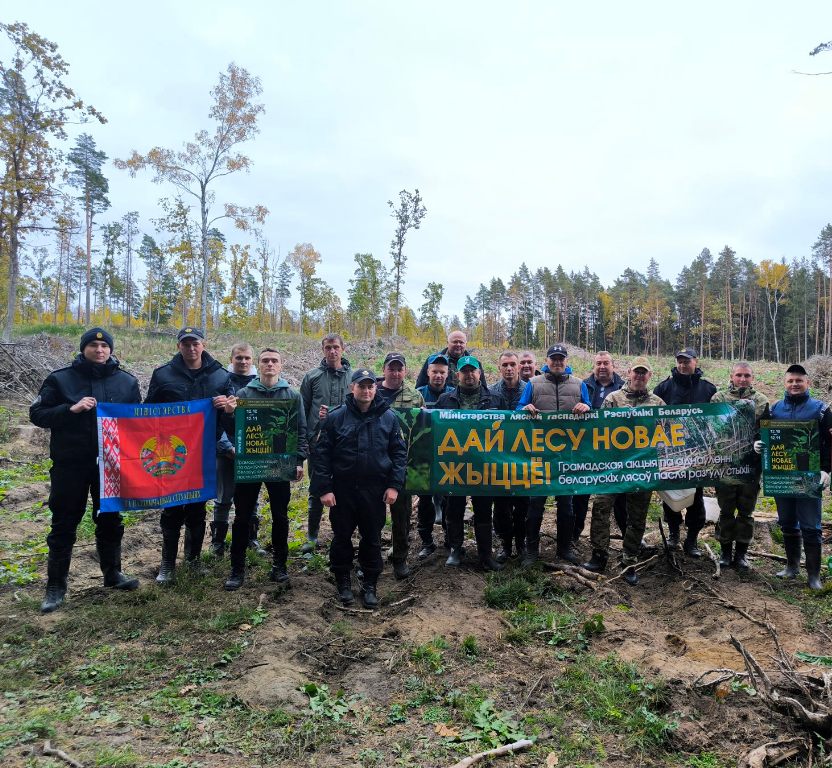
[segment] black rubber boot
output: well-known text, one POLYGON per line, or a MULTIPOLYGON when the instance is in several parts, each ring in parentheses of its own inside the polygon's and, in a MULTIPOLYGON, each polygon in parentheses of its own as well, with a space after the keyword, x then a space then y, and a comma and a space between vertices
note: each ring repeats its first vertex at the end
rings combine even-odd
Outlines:
POLYGON ((398 561, 393 563, 393 571, 394 575, 397 580, 403 580, 408 578, 412 575, 412 571, 406 561, 398 561))
POLYGON ((50 550, 47 568, 47 584, 44 598, 40 609, 41 613, 50 613, 63 606, 67 590, 67 580, 71 557, 71 551, 67 553, 54 553, 50 550))
POLYGON ((605 571, 607 566, 608 558, 607 554, 599 551, 593 551, 591 559, 582 565, 583 568, 592 572, 600 573, 605 571))
POLYGON ((735 548, 732 565, 742 572, 747 572, 751 568, 746 556, 750 544, 745 543, 737 542, 735 548))
POLYGON ((436 551, 436 544, 432 541, 424 543, 417 556, 419 560, 424 560, 428 558, 432 553, 436 551))
MULTIPOLYGON (((719 563, 721 568, 727 568, 734 565, 733 546, 733 542, 729 542, 721 541, 721 553, 719 563)), ((738 542, 737 548, 738 551, 740 546, 738 542)))
POLYGON ((492 527, 490 522, 483 524, 475 525, 475 536, 480 564, 483 569, 489 571, 499 571, 503 569, 502 565, 494 559, 492 549, 492 527))
POLYGON ((139 580, 125 575, 121 570, 121 546, 120 542, 96 539, 96 546, 105 587, 128 591, 136 590, 139 586, 139 580))
POLYGON ((624 570, 623 577, 626 582, 631 586, 636 586, 639 582, 639 577, 634 566, 629 566, 624 570))
POLYGON ((223 587, 227 591, 233 591, 242 587, 245 580, 245 568, 244 566, 240 568, 235 568, 233 566, 231 572, 223 587))
POLYGON ((270 580, 286 587, 290 587, 290 581, 287 568, 287 565, 285 561, 279 562, 275 561, 271 569, 269 577, 270 580))
POLYGON ((445 564, 447 566, 457 567, 460 566, 464 557, 464 549, 461 547, 452 547, 445 564))
POLYGON ((525 551, 521 559, 521 568, 529 568, 535 565, 539 559, 539 545, 528 543, 525 551))
POLYGON ((574 514, 570 512, 562 512, 560 500, 558 500, 557 519, 557 530, 556 553, 559 558, 575 565, 580 565, 581 561, 574 548, 573 533, 575 525, 574 514))
POLYGON ((228 532, 229 526, 228 522, 210 522, 211 540, 211 553, 218 558, 224 558, 226 537, 228 532))
POLYGON ((314 552, 317 548, 320 525, 323 512, 315 507, 310 503, 308 507, 307 536, 307 540, 300 549, 301 554, 309 554, 314 552))
POLYGON ((253 514, 250 521, 250 530, 248 548, 256 552, 259 556, 266 557, 268 556, 268 552, 259 544, 258 536, 260 521, 258 514, 253 514))
POLYGON ((365 579, 361 587, 361 600, 363 605, 366 609, 373 610, 378 607, 378 600, 376 592, 376 578, 365 577, 365 579))
POLYGON ((178 552, 179 540, 179 529, 171 529, 163 528, 162 531, 163 538, 160 570, 156 578, 156 583, 162 586, 172 584, 175 576, 176 560, 178 552))
POLYGON ((680 523, 673 521, 667 521, 668 530, 667 543, 671 549, 676 549, 679 547, 680 539, 680 523))
POLYGON ((186 564, 201 574, 202 572, 200 557, 204 540, 206 527, 205 520, 189 525, 185 524, 184 553, 186 564))
POLYGON ((494 559, 500 564, 503 564, 510 559, 512 552, 512 543, 510 539, 501 539, 501 546, 494 559))
POLYGON ((703 553, 698 546, 698 537, 699 529, 689 529, 683 546, 683 550, 686 555, 693 558, 701 558, 703 553))
POLYGON ((807 575, 807 585, 810 590, 817 591, 822 589, 823 585, 820 578, 821 560, 821 544, 817 542, 808 542, 804 541, 803 546, 805 554, 805 564, 807 575))
POLYGON ((351 583, 351 576, 349 572, 335 574, 336 584, 339 598, 344 606, 351 606, 355 601, 351 583))
POLYGON ((802 541, 800 533, 796 531, 794 532, 784 532, 784 538, 783 543, 787 560, 786 566, 780 571, 776 573, 776 577, 792 579, 797 578, 799 571, 802 545, 802 541))
POLYGON ((580 565, 581 563, 580 557, 574 547, 574 541, 570 538, 566 543, 565 547, 558 546, 557 552, 557 556, 561 559, 575 565, 580 565))

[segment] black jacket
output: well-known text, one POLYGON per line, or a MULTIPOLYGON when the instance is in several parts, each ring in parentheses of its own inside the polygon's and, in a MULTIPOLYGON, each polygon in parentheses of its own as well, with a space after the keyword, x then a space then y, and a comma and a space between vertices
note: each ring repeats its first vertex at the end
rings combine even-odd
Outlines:
MULTIPOLYGON (((495 394, 485 385, 481 383, 480 390, 480 398, 476 410, 501 410, 501 398, 495 394)), ((458 386, 453 391, 444 393, 432 407, 436 409, 461 409, 458 386)))
POLYGON ((490 387, 490 391, 499 401, 499 409, 514 411, 525 388, 526 383, 521 380, 515 389, 511 390, 506 386, 505 382, 501 377, 500 381, 490 387))
POLYGON ((689 404, 709 403, 717 390, 716 386, 703 377, 701 369, 697 368, 692 375, 684 375, 678 372, 677 367, 672 367, 670 376, 658 384, 652 392, 660 398, 668 405, 689 404))
POLYGON ((104 364, 90 363, 80 353, 70 366, 54 371, 47 377, 29 411, 31 422, 37 426, 50 429, 50 456, 55 464, 66 465, 84 465, 96 459, 98 452, 97 408, 77 414, 71 413, 69 408, 84 397, 92 396, 101 403, 141 403, 141 395, 137 378, 120 368, 118 359, 112 357, 104 364))
POLYGON ((377 394, 367 413, 362 413, 355 404, 353 394, 347 394, 345 404, 331 411, 321 425, 318 439, 312 451, 312 479, 310 494, 317 497, 333 491, 338 483, 402 490, 404 486, 407 455, 399 418, 377 394))
POLYGON ((599 396, 599 401, 596 405, 596 392, 598 392, 600 386, 593 373, 583 380, 587 387, 591 408, 600 408, 606 396, 620 389, 624 384, 624 380, 615 372, 611 384, 604 389, 603 397, 599 396))
POLYGON ((234 391, 229 372, 206 352, 202 352, 202 366, 195 370, 188 369, 180 354, 176 354, 169 363, 161 366, 153 372, 145 401, 147 403, 159 403, 178 402, 210 398, 219 395, 233 395, 234 391))

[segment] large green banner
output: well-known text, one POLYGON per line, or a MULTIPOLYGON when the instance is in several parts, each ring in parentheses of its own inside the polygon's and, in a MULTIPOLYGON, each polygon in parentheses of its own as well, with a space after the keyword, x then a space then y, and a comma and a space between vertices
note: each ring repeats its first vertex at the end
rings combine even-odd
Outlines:
POLYGON ((298 436, 298 400, 246 399, 240 398, 237 402, 235 413, 235 482, 281 481, 294 480, 296 475, 298 436))
POLYGON ((625 492, 637 490, 685 488, 713 484, 718 481, 749 482, 759 470, 753 446, 756 428, 753 402, 740 400, 736 405, 716 404, 641 407, 632 409, 601 409, 578 415, 564 412, 544 413, 532 418, 528 412, 438 410, 414 409, 399 412, 408 449, 407 491, 419 493, 473 495, 564 495, 625 492))
POLYGON ((820 498, 822 491, 820 480, 820 451, 818 425, 818 420, 794 421, 762 420, 761 425, 761 438, 764 442, 763 465, 763 480, 764 494, 772 496, 790 496, 820 498))

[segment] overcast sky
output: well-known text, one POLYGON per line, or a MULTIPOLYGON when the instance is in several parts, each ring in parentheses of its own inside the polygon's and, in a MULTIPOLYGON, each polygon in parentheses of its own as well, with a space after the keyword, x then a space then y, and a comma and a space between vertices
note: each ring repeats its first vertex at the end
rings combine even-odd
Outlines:
MULTIPOLYGON (((71 69, 66 81, 110 120, 87 128, 111 159, 159 145, 174 148, 209 124, 210 90, 231 60, 262 79, 265 109, 259 136, 242 148, 253 160, 252 172, 221 179, 215 188, 218 203, 264 204, 270 211, 265 234, 284 256, 297 242, 311 242, 323 256, 321 274, 345 300, 355 252, 370 252, 387 263, 393 225, 386 202, 404 188, 421 190, 428 212, 421 229, 409 235, 406 298, 418 310, 426 282, 437 279, 446 289, 442 312, 461 315, 464 297, 493 275, 507 279, 519 265, 591 269, 608 285, 628 266, 643 271, 654 257, 669 280, 705 246, 716 254, 726 244, 753 261, 807 255, 819 232, 831 219, 832 78, 795 75, 793 71, 832 71, 832 54, 807 55, 818 43, 832 39, 832 3, 771 0, 690 3, 422 2, 145 2, 141 4, 31 1, 3 14, 55 42, 71 69)), ((109 165, 111 209, 100 218, 103 223, 136 209, 150 235, 159 197, 172 194, 172 187, 152 184, 149 172, 133 178, 109 165)))

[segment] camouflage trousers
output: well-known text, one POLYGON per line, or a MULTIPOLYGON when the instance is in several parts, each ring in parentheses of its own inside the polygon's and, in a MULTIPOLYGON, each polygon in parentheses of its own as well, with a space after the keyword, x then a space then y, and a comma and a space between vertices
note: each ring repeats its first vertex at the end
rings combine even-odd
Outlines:
MULTIPOLYGON (((636 564, 646 526, 646 520, 648 509, 652 496, 652 491, 626 493, 627 523, 623 541, 623 563, 627 565, 636 564)), ((593 551, 606 555, 609 549, 610 533, 610 518, 614 507, 615 495, 605 495, 592 496, 592 514, 590 532, 590 538, 593 551)))
POLYGON ((720 510, 719 523, 720 541, 727 544, 735 541, 739 543, 751 544, 753 536, 753 513, 759 493, 760 485, 758 481, 750 484, 733 485, 725 484, 716 487, 716 495, 720 510))

